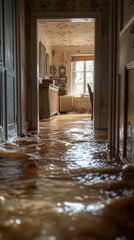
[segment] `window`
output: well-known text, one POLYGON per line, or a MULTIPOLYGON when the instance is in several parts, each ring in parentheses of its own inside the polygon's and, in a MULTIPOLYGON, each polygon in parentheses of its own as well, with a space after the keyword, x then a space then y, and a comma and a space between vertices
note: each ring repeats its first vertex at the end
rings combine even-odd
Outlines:
POLYGON ((90 85, 93 92, 94 78, 94 61, 92 60, 88 61, 78 61, 72 62, 72 94, 76 96, 80 96, 81 94, 88 95, 89 95, 88 91, 87 84, 91 84, 90 85))

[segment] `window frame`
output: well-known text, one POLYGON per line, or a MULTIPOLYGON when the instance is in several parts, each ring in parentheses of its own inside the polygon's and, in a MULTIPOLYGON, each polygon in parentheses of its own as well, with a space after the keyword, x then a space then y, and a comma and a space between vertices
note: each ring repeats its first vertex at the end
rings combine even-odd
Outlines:
POLYGON ((83 93, 81 94, 87 95, 86 92, 86 85, 88 84, 87 80, 86 82, 86 75, 87 73, 91 73, 92 72, 93 74, 93 83, 89 83, 90 84, 92 85, 92 90, 94 87, 94 69, 93 71, 86 71, 86 62, 93 61, 93 65, 94 64, 94 60, 92 59, 93 60, 79 61, 73 61, 72 63, 72 72, 71 70, 72 74, 72 95, 74 96, 78 96, 74 94, 74 86, 75 84, 78 85, 82 84, 80 83, 74 83, 73 77, 74 73, 83 73, 83 93), (76 67, 76 63, 78 62, 83 62, 83 69, 82 71, 78 70, 77 72, 76 67), (75 69, 74 71, 74 67, 73 65, 75 65, 75 69))

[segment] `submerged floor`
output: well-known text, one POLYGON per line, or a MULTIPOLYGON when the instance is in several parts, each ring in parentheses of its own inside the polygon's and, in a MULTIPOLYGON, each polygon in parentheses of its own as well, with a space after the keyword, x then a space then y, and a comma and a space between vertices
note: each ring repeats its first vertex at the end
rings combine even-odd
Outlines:
POLYGON ((107 142, 107 136, 105 132, 94 132, 92 123, 88 115, 59 115, 48 121, 41 121, 40 126, 40 131, 37 135, 31 134, 26 137, 18 139, 11 144, 7 143, 0 146, 0 240, 4 239, 19 240, 23 239, 56 240, 121 240, 134 239, 134 168, 131 166, 123 165, 119 160, 111 159, 109 154, 107 142))

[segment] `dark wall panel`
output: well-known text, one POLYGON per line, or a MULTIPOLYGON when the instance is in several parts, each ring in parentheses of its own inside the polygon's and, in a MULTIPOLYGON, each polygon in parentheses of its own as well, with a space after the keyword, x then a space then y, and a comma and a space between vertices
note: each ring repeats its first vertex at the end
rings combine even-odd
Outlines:
POLYGON ((5 139, 5 104, 4 95, 5 91, 4 84, 4 79, 5 73, 4 75, 4 70, 0 69, 0 140, 3 139, 1 140, 5 139))
POLYGON ((8 75, 7 78, 7 91, 6 89, 7 93, 7 123, 8 125, 16 123, 15 122, 15 92, 14 77, 8 75))
POLYGON ((133 15, 134 13, 134 0, 123 0, 123 26, 127 25, 126 24, 133 15))
POLYGON ((128 104, 127 121, 127 158, 130 162, 134 162, 134 68, 128 70, 128 104))
POLYGON ((2 124, 3 120, 2 122, 3 114, 2 113, 3 109, 2 104, 3 106, 2 101, 2 94, 3 96, 2 89, 2 73, 0 70, 0 126, 4 125, 2 124))
POLYGON ((0 0, 0 141, 4 139, 12 138, 12 137, 16 136, 17 132, 16 121, 17 108, 16 91, 16 42, 15 31, 16 27, 15 18, 15 0, 0 0))
POLYGON ((13 17, 13 1, 11 0, 4 0, 4 20, 5 36, 5 65, 7 68, 14 69, 14 34, 13 17))
POLYGON ((2 13, 3 7, 3 2, 4 1, 0 0, 0 65, 3 64, 3 11, 2 13))

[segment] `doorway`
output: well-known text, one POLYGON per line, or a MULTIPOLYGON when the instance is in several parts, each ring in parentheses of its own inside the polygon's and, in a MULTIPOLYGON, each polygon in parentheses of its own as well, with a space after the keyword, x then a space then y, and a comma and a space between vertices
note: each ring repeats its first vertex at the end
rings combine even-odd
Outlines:
POLYGON ((30 69, 31 86, 31 90, 32 94, 30 99, 31 103, 31 110, 30 108, 31 116, 31 128, 36 130, 39 129, 39 81, 37 81, 37 74, 38 76, 37 67, 37 51, 33 51, 33 46, 37 46, 37 20, 39 19, 43 19, 52 21, 59 19, 59 20, 63 19, 68 21, 70 19, 74 19, 75 21, 79 18, 79 19, 83 19, 85 20, 90 18, 95 19, 95 48, 94 55, 95 59, 94 66, 95 70, 94 77, 94 128, 97 129, 101 129, 101 117, 102 119, 101 112, 101 91, 100 93, 101 85, 101 34, 101 22, 100 15, 96 14, 97 13, 92 14, 82 13, 84 14, 75 15, 75 18, 70 18, 72 14, 65 14, 67 15, 61 14, 56 13, 53 18, 53 14, 46 14, 45 12, 45 16, 41 14, 42 15, 38 14, 32 16, 31 27, 31 47, 30 51, 31 53, 30 57, 31 61, 30 69))
MULTIPOLYGON (((43 80, 46 85, 51 78, 53 84, 59 88, 59 98, 60 112, 77 111, 83 113, 91 113, 91 105, 87 85, 90 83, 93 90, 94 82, 94 58, 95 50, 94 52, 95 44, 95 18, 88 18, 86 19, 38 19, 37 22, 37 81, 39 84, 39 92, 46 91, 40 87, 43 80), (79 64, 83 68, 78 70, 75 75, 76 84, 80 91, 75 94, 73 90, 74 88, 74 80, 72 77, 72 66, 75 65, 77 70, 79 64)), ((42 112, 43 105, 40 102, 45 100, 41 97, 39 103, 42 112)), ((40 116, 41 118, 45 115, 41 112, 40 116)), ((50 104, 46 99, 46 104, 50 104)), ((56 108, 54 112, 56 113, 56 108)), ((47 114, 48 117, 48 111, 47 114)))

